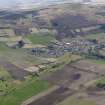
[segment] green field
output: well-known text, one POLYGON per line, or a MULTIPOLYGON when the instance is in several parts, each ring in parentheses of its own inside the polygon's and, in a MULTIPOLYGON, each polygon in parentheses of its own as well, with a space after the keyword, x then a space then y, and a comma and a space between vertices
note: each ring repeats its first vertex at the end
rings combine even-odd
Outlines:
POLYGON ((61 62, 65 62, 65 64, 64 65, 77 60, 79 59, 83 59, 82 58, 80 55, 70 54, 69 53, 65 54, 65 55, 58 58, 58 61, 61 62))
POLYGON ((47 89, 48 89, 49 85, 47 82, 39 80, 30 80, 32 81, 27 81, 22 84, 21 86, 17 86, 16 89, 12 90, 9 94, 4 96, 0 96, 0 105, 21 105, 22 102, 31 97, 47 89))
POLYGON ((28 35, 27 38, 34 44, 41 44, 45 45, 49 43, 53 40, 55 40, 55 39, 54 35, 45 35, 39 34, 35 34, 33 35, 28 35))
POLYGON ((0 69, 0 91, 4 93, 8 92, 9 88, 11 87, 11 83, 12 77, 11 76, 5 69, 1 68, 0 69))
POLYGON ((67 99, 60 104, 57 105, 97 105, 95 103, 88 100, 84 100, 72 98, 69 98, 67 99))
POLYGON ((100 34, 96 34, 86 35, 85 38, 88 39, 95 39, 101 41, 105 40, 105 34, 103 33, 98 33, 100 34))
POLYGON ((101 78, 96 81, 96 85, 98 83, 102 84, 105 84, 105 77, 103 77, 101 78))
POLYGON ((29 66, 33 64, 37 64, 35 65, 42 63, 46 61, 42 59, 42 58, 34 56, 27 52, 27 50, 23 49, 18 49, 20 48, 14 49, 7 47, 5 43, 0 43, 0 60, 3 60, 1 59, 8 61, 10 61, 12 63, 18 65, 16 66, 21 66, 21 68, 24 64, 24 66, 27 65, 25 66, 29 65, 29 66))
POLYGON ((88 59, 88 61, 92 62, 99 65, 103 65, 104 67, 105 63, 105 60, 97 59, 88 59))
MULTIPOLYGON (((0 90, 1 94, 0 92, 1 97, 0 95, 0 105, 20 105, 22 102, 31 97, 49 88, 49 84, 45 81, 37 80, 35 78, 27 79, 24 81, 20 81, 20 84, 16 83, 14 83, 14 80, 13 80, 8 72, 2 68, 0 68, 0 78, 2 77, 6 80, 0 80, 0 90), (5 94, 3 95, 1 95, 3 93, 5 94)), ((12 63, 14 63, 20 66, 21 65, 36 64, 42 62, 43 62, 43 61, 33 56, 32 56, 29 54, 23 49, 15 49, 9 48, 4 44, 6 43, 0 43, 0 60, 4 60, 9 61, 12 63)))

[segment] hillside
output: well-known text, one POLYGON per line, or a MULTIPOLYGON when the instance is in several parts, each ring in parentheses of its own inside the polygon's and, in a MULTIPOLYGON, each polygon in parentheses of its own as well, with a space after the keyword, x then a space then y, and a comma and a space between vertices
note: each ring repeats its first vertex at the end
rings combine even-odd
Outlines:
POLYGON ((29 10, 14 12, 16 11, 1 11, 0 14, 0 25, 4 25, 8 24, 10 28, 12 26, 16 33, 20 34, 23 28, 24 32, 21 33, 27 32, 25 33, 30 34, 30 29, 45 29, 56 32, 57 36, 60 37, 71 36, 80 35, 84 35, 97 32, 99 33, 104 31, 99 29, 100 24, 104 24, 105 23, 104 14, 105 14, 104 10, 104 6, 99 6, 99 7, 87 5, 79 4, 61 4, 56 6, 56 5, 45 7, 47 8, 42 8, 34 10, 29 10))

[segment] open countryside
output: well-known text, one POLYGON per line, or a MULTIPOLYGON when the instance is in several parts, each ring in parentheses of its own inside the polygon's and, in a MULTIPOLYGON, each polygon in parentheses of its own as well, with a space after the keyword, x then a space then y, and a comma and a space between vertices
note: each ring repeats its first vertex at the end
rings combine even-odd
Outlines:
POLYGON ((25 2, 21 2, 19 3, 14 1, 12 6, 9 3, 7 7, 3 6, 0 10, 0 105, 104 105, 105 103, 105 6, 103 1, 87 0, 80 0, 74 1, 66 0, 65 2, 62 0, 53 0, 39 1, 41 2, 35 1, 25 2), (34 5, 34 3, 40 3, 40 5, 34 5), (43 6, 45 2, 46 6, 43 6))

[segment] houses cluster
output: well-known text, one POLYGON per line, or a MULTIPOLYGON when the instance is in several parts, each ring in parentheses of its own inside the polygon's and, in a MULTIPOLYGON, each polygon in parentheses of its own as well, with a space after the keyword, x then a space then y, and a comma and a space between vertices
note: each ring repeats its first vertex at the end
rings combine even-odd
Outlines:
POLYGON ((52 57, 58 57, 64 55, 66 53, 77 53, 81 54, 82 53, 86 53, 84 54, 90 53, 90 51, 89 53, 90 49, 95 50, 93 51, 99 50, 103 48, 105 48, 105 45, 102 43, 97 43, 94 41, 84 39, 74 38, 69 41, 68 42, 66 41, 59 42, 59 41, 52 42, 47 46, 41 46, 43 47, 39 46, 41 47, 36 46, 36 47, 30 49, 31 53, 32 54, 36 56, 52 57))

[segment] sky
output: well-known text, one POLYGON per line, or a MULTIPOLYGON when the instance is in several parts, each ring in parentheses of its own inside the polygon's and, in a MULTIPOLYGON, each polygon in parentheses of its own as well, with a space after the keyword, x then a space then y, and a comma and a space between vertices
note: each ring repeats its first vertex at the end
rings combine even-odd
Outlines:
MULTIPOLYGON (((13 7, 18 6, 27 6, 32 4, 37 5, 45 5, 51 3, 57 2, 60 1, 60 2, 69 1, 69 2, 72 1, 72 0, 0 0, 0 8, 6 8, 11 7, 15 6, 13 7)), ((76 0, 73 0, 74 1, 76 0)))
MULTIPOLYGON (((4 8, 13 7, 20 7, 18 6, 23 7, 21 6, 26 7, 32 5, 45 5, 51 3, 49 4, 56 2, 58 3, 58 1, 60 2, 64 2, 67 1, 65 2, 76 1, 81 1, 81 0, 0 0, 0 8, 4 8)), ((92 1, 100 3, 98 2, 105 2, 105 0, 92 0, 92 1)))

